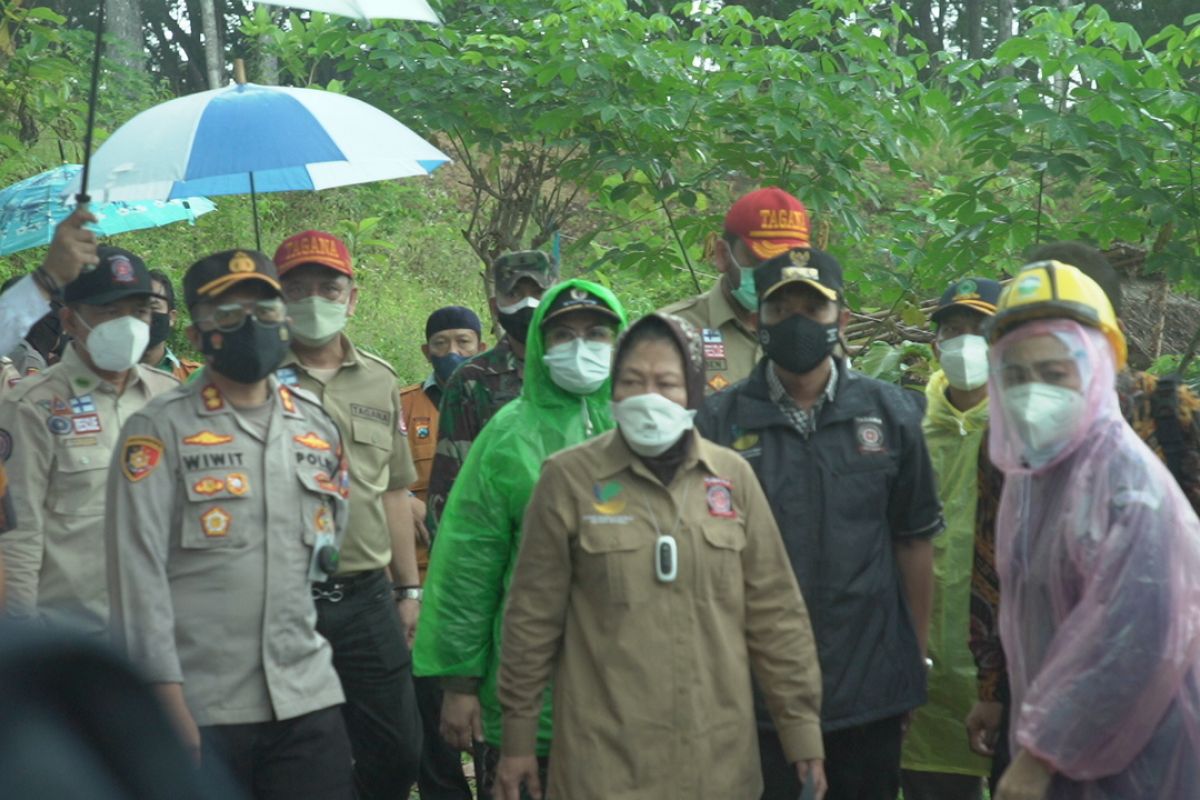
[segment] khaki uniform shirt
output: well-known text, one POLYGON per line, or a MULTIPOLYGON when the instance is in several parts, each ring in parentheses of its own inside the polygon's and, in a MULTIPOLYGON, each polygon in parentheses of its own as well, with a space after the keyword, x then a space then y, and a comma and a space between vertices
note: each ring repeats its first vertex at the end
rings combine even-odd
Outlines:
POLYGON ((748 377, 763 354, 755 333, 739 321, 735 310, 721 289, 721 280, 719 279, 709 291, 666 307, 661 311, 679 316, 701 329, 706 372, 706 395, 719 391, 748 377))
POLYGON ((382 501, 384 492, 408 488, 416 479, 401 410, 401 403, 394 370, 385 360, 364 351, 359 351, 343 336, 346 353, 343 363, 334 377, 326 384, 309 373, 291 351, 276 374, 282 383, 304 389, 316 396, 343 434, 350 466, 352 526, 347 533, 338 574, 343 575, 384 568, 390 564, 392 555, 391 536, 382 501))
POLYGON ((699 439, 667 489, 630 450, 616 430, 549 458, 524 516, 524 537, 508 596, 502 639, 499 697, 504 713, 503 750, 510 755, 532 755, 544 687, 554 681, 554 736, 550 754, 549 796, 574 800, 757 797, 762 789, 750 668, 766 696, 789 762, 822 757, 819 663, 805 607, 770 508, 751 467, 732 451, 699 439), (658 534, 672 534, 678 546, 678 575, 671 583, 656 580, 655 549, 658 534))
POLYGON ((349 483, 338 430, 311 395, 270 382, 272 408, 263 440, 258 429, 240 417, 211 382, 194 381, 155 400, 126 424, 110 471, 106 531, 113 639, 148 683, 181 683, 188 706, 198 726, 281 721, 338 704, 344 699, 328 642, 318 634, 309 573, 315 547, 328 535, 338 542, 346 530, 349 483))
POLYGON ((17 526, 0 538, 7 574, 8 613, 97 635, 106 631, 109 614, 105 577, 103 525, 108 467, 123 424, 153 397, 179 385, 174 378, 141 364, 132 370, 122 393, 117 395, 113 386, 90 370, 73 346, 66 348, 61 362, 41 373, 24 378, 9 391, 0 405, 0 437, 9 453, 6 465, 17 526))
MULTIPOLYGON (((406 429, 417 478, 411 486, 411 490, 416 498, 425 503, 438 437, 439 409, 435 397, 440 397, 441 391, 436 382, 432 375, 422 383, 412 384, 400 389, 404 424, 406 429)), ((417 540, 416 553, 419 580, 423 585, 429 562, 429 547, 417 540)))

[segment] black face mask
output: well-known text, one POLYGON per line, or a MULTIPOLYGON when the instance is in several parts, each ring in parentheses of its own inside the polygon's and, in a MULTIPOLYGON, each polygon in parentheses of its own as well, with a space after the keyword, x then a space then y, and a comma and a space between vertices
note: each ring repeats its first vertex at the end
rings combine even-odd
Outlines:
POLYGON ((170 322, 169 313, 163 313, 153 312, 151 316, 149 341, 147 347, 152 349, 166 340, 170 333, 170 322))
POLYGON ((506 313, 498 310, 499 322, 509 336, 520 344, 525 344, 534 313, 536 309, 532 307, 526 307, 515 313, 506 313))
POLYGON ((814 321, 803 315, 797 314, 773 325, 759 327, 758 337, 767 356, 784 369, 795 374, 805 374, 819 366, 832 351, 838 339, 838 323, 826 325, 814 321))
POLYGON ((252 318, 247 318, 240 327, 231 332, 213 331, 203 331, 201 351, 212 359, 211 368, 229 379, 239 383, 251 384, 263 379, 274 371, 288 350, 289 334, 286 324, 265 325, 252 318))

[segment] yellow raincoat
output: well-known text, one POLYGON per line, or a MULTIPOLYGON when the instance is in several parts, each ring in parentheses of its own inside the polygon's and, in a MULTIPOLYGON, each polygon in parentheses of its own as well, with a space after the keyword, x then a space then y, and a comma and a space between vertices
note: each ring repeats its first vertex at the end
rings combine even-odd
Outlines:
POLYGON ((964 721, 976 698, 975 664, 968 648, 970 587, 977 497, 977 464, 982 438, 988 426, 988 400, 963 413, 951 404, 946 395, 949 384, 943 372, 934 373, 927 387, 927 410, 922 424, 943 507, 946 525, 944 532, 932 540, 935 548, 935 588, 929 635, 928 656, 935 662, 928 678, 928 704, 918 709, 903 746, 902 767, 910 770, 983 776, 989 774, 990 761, 969 751, 964 721))

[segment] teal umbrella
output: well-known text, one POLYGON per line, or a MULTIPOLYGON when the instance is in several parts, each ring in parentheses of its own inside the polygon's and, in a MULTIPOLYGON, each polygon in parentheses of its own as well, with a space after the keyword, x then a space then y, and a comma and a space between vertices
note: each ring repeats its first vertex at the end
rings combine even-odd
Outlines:
MULTIPOLYGON (((74 211, 75 203, 63 196, 67 187, 80 173, 81 165, 64 165, 16 183, 0 191, 0 255, 49 244, 57 225, 74 211)), ((198 217, 215 209, 215 205, 205 197, 190 197, 167 201, 117 201, 90 205, 89 209, 97 218, 97 223, 87 226, 99 236, 109 236, 183 221, 192 222, 198 217)))

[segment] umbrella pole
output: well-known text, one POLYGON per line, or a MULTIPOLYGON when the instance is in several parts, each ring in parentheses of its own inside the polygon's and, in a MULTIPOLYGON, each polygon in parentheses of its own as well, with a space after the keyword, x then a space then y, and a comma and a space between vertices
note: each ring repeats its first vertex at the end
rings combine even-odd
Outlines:
POLYGON ((80 192, 76 196, 77 203, 82 205, 91 201, 88 192, 90 161, 94 130, 102 47, 106 0, 100 0, 98 7, 98 12, 91 78, 87 124, 85 135, 84 154, 81 179, 80 192))
POLYGON ((261 251, 261 245, 255 186, 253 171, 249 173, 250 190, 252 205, 252 211, 254 227, 256 250, 261 251))

